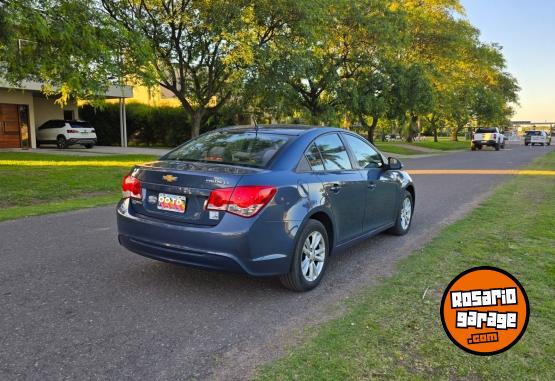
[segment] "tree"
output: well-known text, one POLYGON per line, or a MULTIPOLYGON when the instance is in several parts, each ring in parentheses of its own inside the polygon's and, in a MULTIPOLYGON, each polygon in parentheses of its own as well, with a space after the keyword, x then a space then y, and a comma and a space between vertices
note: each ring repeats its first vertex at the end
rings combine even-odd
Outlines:
POLYGON ((351 53, 343 69, 345 74, 340 84, 338 95, 343 111, 361 125, 367 132, 368 141, 374 142, 374 135, 379 119, 387 113, 387 105, 391 96, 392 80, 391 69, 397 66, 395 59, 397 52, 405 47, 403 39, 399 38, 400 32, 405 26, 404 20, 406 15, 397 9, 392 8, 389 2, 376 0, 372 1, 361 1, 352 11, 352 15, 347 21, 351 28, 351 53))
POLYGON ((122 0, 102 0, 102 7, 125 37, 123 55, 130 74, 143 83, 156 83, 174 93, 192 119, 192 137, 198 136, 201 124, 234 97, 239 97, 249 68, 254 62, 254 50, 268 43, 280 28, 284 28, 287 22, 275 14, 262 12, 262 18, 258 18, 260 4, 270 4, 245 1, 199 1, 183 0, 130 2, 122 0))
POLYGON ((420 130, 420 121, 427 121, 436 139, 439 125, 451 124, 454 139, 467 123, 501 123, 511 115, 511 104, 517 101, 518 84, 509 73, 498 45, 480 43, 478 30, 469 23, 458 0, 322 0, 316 1, 226 0, 5 0, 0 9, 0 75, 11 83, 27 79, 45 82, 45 92, 56 93, 61 104, 71 97, 100 99, 109 86, 135 83, 166 88, 177 97, 192 123, 192 136, 198 136, 200 128, 237 119, 236 114, 257 113, 267 120, 308 120, 314 124, 354 121, 365 129, 371 141, 378 123, 401 125, 409 142, 420 130))
POLYGON ((290 115, 299 111, 306 113, 311 124, 316 124, 337 117, 338 100, 336 94, 340 80, 343 75, 343 68, 347 61, 351 50, 348 40, 350 34, 349 27, 344 23, 352 3, 343 0, 336 2, 327 0, 320 2, 318 7, 313 7, 305 12, 302 21, 297 23, 297 27, 288 38, 279 40, 260 62, 257 86, 265 98, 280 102, 290 115))
POLYGON ((84 1, 56 1, 8 0, 2 8, 4 14, 10 17, 5 17, 1 27, 5 31, 4 44, 0 43, 0 53, 3 61, 0 67, 0 76, 11 83, 17 83, 23 80, 32 80, 44 83, 43 91, 48 94, 57 94, 59 103, 64 103, 72 96, 97 99, 104 95, 109 86, 117 83, 117 79, 120 75, 118 57, 113 54, 118 38, 117 33, 98 22, 98 13, 84 1))

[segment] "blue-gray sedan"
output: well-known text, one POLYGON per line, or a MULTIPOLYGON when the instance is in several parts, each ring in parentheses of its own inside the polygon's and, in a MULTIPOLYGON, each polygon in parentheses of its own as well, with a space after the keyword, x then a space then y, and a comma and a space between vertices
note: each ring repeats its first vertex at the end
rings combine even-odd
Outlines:
POLYGON ((136 166, 123 180, 122 189, 123 197, 117 208, 119 242, 131 251, 157 260, 209 269, 244 272, 254 276, 278 276, 286 287, 300 291, 312 289, 319 284, 325 272, 330 255, 358 241, 385 231, 401 236, 409 231, 414 210, 415 190, 410 176, 402 170, 401 162, 393 158, 385 159, 375 147, 359 135, 342 129, 291 125, 256 126, 223 128, 207 133, 180 146, 156 161, 136 166))

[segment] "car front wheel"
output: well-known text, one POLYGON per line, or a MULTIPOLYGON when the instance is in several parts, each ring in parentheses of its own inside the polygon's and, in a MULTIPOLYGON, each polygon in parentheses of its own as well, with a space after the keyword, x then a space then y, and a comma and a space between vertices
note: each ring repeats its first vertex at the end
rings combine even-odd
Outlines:
POLYGON ((295 291, 307 291, 316 287, 320 282, 326 270, 328 257, 330 249, 327 231, 321 222, 310 219, 302 230, 296 245, 294 255, 289 273, 281 276, 280 281, 285 287, 295 291))
POLYGON ((414 209, 413 200, 411 193, 405 190, 405 191, 398 214, 397 219, 395 224, 388 232, 392 234, 401 236, 407 234, 410 228, 412 221, 413 213, 414 209))

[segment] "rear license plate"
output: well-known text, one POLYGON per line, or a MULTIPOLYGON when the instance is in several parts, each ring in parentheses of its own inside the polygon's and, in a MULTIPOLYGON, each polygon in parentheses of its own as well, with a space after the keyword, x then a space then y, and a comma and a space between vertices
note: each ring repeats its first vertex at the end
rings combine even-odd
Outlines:
POLYGON ((158 197, 158 201, 157 208, 161 210, 169 211, 179 213, 184 213, 186 208, 186 197, 184 196, 175 195, 162 193, 159 193, 158 197))

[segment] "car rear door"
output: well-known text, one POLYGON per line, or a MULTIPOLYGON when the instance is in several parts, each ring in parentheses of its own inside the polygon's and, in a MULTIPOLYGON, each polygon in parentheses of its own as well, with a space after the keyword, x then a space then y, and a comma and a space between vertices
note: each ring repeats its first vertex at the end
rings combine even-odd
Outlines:
POLYGON ((355 160, 361 176, 365 179, 364 193, 365 201, 363 224, 363 232, 369 232, 375 230, 392 223, 395 219, 400 190, 399 183, 390 176, 384 176, 385 172, 383 168, 384 164, 381 156, 371 145, 359 137, 355 135, 347 133, 342 134, 355 160))
POLYGON ((334 217, 338 243, 342 243, 354 238, 362 233, 362 220, 364 212, 364 190, 365 184, 358 170, 353 167, 344 144, 337 133, 329 133, 317 138, 309 148, 308 157, 313 170, 318 171, 318 175, 323 185, 328 202, 334 217))

